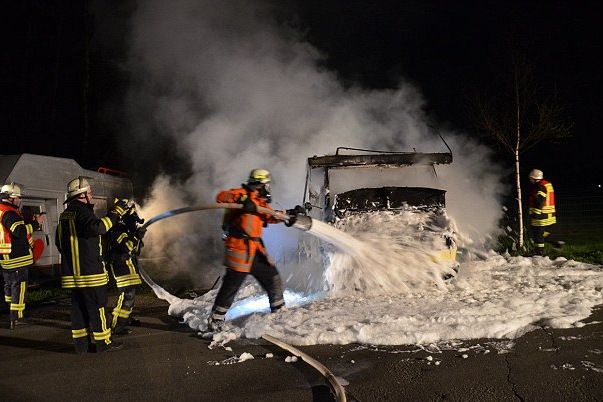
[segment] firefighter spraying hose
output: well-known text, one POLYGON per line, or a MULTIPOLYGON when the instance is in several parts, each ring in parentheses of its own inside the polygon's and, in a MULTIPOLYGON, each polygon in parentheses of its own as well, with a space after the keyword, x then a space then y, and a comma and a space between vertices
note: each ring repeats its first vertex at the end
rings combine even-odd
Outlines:
MULTIPOLYGON (((230 210, 242 209, 244 205, 235 203, 217 203, 213 204, 205 204, 166 211, 151 218, 140 228, 141 232, 145 233, 149 226, 161 220, 173 217, 185 213, 222 209, 230 210)), ((312 226, 312 218, 301 214, 301 210, 296 207, 296 212, 287 216, 285 223, 288 227, 292 227, 304 231, 308 231, 312 226)), ((147 284, 157 291, 158 287, 142 267, 139 267, 140 274, 147 284)), ((257 207, 259 212, 266 213, 275 216, 276 211, 261 207, 257 207)), ((169 297, 167 292, 163 291, 161 293, 164 297, 169 297)))
MULTIPOLYGON (((219 192, 216 198, 217 204, 206 204, 167 211, 152 218, 138 230, 143 236, 148 227, 157 221, 188 212, 218 209, 225 209, 222 225, 224 232, 225 250, 223 263, 227 269, 208 320, 208 328, 215 332, 220 330, 225 320, 225 316, 246 276, 251 274, 268 294, 271 311, 275 312, 284 306, 283 283, 276 266, 266 251, 262 237, 263 228, 269 225, 284 222, 286 226, 308 231, 312 226, 312 219, 306 215, 306 210, 299 205, 292 209, 284 211, 275 211, 270 206, 270 173, 264 169, 253 169, 248 179, 241 187, 219 192)), ((173 297, 152 282, 147 273, 140 269, 140 274, 158 296, 169 301, 173 297)))

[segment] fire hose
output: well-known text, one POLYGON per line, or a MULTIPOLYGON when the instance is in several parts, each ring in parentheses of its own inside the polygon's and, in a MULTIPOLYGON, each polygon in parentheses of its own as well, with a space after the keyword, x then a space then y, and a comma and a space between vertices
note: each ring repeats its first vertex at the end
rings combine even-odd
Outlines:
MULTIPOLYGON (((327 379, 334 391, 337 402, 346 402, 345 390, 335 377, 331 371, 319 362, 303 352, 284 342, 268 335, 263 335, 262 338, 292 353, 300 358, 315 369, 327 379)), ((181 214, 191 212, 216 209, 242 209, 243 205, 236 203, 215 203, 181 208, 167 211, 151 218, 141 227, 144 231, 151 225, 161 220, 181 214)), ((290 226, 294 227, 300 230, 307 231, 312 227, 312 219, 304 215, 296 215, 295 217, 291 216, 285 216, 288 222, 294 218, 294 222, 290 226)), ((142 277, 153 290, 159 288, 145 271, 139 265, 139 271, 142 277)), ((278 219, 276 211, 266 208, 258 206, 257 212, 268 214, 278 219)), ((174 297, 167 292, 163 291, 163 297, 167 300, 174 297)))
MULTIPOLYGON (((185 213, 208 210, 221 209, 242 209, 244 205, 236 203, 217 203, 213 204, 205 204, 166 211, 149 219, 146 223, 141 226, 141 229, 145 231, 151 225, 161 220, 185 213)), ((293 218, 294 220, 291 226, 304 231, 308 231, 312 225, 312 219, 309 217, 304 215, 290 216, 286 215, 286 220, 289 224, 293 218)), ((162 298, 169 301, 171 295, 156 284, 144 269, 139 266, 139 272, 144 281, 153 289, 158 291, 162 291, 162 298)), ((257 211, 263 213, 268 214, 276 218, 277 216, 277 211, 259 206, 257 206, 257 211)))
MULTIPOLYGON (((345 390, 330 370, 322 364, 305 353, 282 341, 269 335, 265 334, 261 338, 297 356, 320 373, 329 383, 329 384, 334 391, 337 402, 346 402, 345 390)), ((235 203, 218 203, 214 204, 207 204, 176 209, 164 212, 149 219, 141 228, 146 229, 151 225, 161 220, 184 213, 207 210, 220 209, 242 209, 244 205, 235 203)), ((268 214, 278 219, 284 220, 292 226, 300 230, 307 231, 311 229, 312 225, 312 220, 309 216, 301 215, 289 216, 285 215, 285 219, 278 217, 276 211, 258 206, 257 212, 268 214), (289 221, 294 218, 293 222, 289 221)), ((143 278, 156 292, 160 291, 162 295, 161 297, 170 302, 170 298, 176 299, 175 297, 156 285, 144 270, 139 267, 140 273, 143 278)))
MULTIPOLYGON (((197 211, 217 209, 242 209, 244 205, 236 203, 217 203, 213 204, 205 204, 171 210, 164 212, 149 219, 141 228, 145 230, 151 225, 156 222, 170 217, 185 213, 197 211)), ((312 219, 304 215, 297 215, 292 226, 298 229, 306 231, 310 229, 312 224, 312 219)), ((277 216, 277 211, 259 206, 257 206, 257 212, 268 214, 276 218, 277 216)), ((285 220, 289 221, 292 217, 287 215, 285 220)))

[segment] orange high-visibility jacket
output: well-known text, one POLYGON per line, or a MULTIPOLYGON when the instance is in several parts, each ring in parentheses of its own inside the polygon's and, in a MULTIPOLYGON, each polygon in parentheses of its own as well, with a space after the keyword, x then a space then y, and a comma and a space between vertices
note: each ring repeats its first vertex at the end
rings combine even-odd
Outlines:
POLYGON ((533 226, 549 226, 556 223, 556 214, 554 190, 552 184, 546 180, 542 179, 535 184, 529 199, 529 206, 530 224, 533 226))
POLYGON ((4 269, 10 270, 25 267, 33 264, 33 240, 31 235, 33 231, 33 225, 25 223, 17 207, 10 203, 4 201, 0 203, 0 266, 4 269))
MULTIPOLYGON (((225 214, 223 227, 227 234, 225 245, 226 249, 223 263, 228 268, 238 272, 250 272, 252 263, 257 252, 261 252, 268 257, 267 253, 261 239, 263 227, 270 223, 280 223, 272 215, 259 212, 250 213, 239 210, 227 210, 225 214)), ((222 191, 217 195, 216 199, 218 203, 234 203, 243 202, 248 196, 257 206, 273 210, 268 203, 259 195, 257 191, 250 191, 244 188, 233 189, 222 191)))

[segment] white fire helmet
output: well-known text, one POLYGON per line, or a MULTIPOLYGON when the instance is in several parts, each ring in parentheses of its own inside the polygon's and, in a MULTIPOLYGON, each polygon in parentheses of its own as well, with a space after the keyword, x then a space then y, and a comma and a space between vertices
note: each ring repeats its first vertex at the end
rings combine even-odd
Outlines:
POLYGON ((88 178, 80 176, 68 182, 67 191, 67 198, 71 198, 79 194, 86 193, 90 188, 90 184, 88 178))
POLYGON ((269 171, 264 169, 254 169, 250 172, 248 182, 250 184, 255 183, 259 183, 266 184, 271 182, 271 176, 269 171))
POLYGON ((15 197, 21 198, 22 196, 22 190, 21 185, 20 185, 16 183, 10 183, 2 186, 0 190, 0 193, 5 194, 10 198, 17 198, 15 197))
POLYGON ((535 180, 539 180, 543 179, 543 173, 542 171, 537 169, 533 169, 529 174, 529 178, 535 180))

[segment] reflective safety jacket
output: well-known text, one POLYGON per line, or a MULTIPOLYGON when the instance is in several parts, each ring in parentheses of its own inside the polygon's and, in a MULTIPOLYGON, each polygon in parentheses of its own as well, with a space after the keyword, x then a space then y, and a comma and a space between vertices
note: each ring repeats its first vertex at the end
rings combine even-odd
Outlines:
POLYGON ((93 210, 93 205, 74 200, 68 204, 66 210, 60 214, 59 221, 56 232, 55 243, 61 254, 61 280, 63 288, 83 288, 100 286, 108 284, 108 275, 103 258, 102 236, 117 223, 118 218, 116 214, 110 213, 101 219, 96 217, 93 210))
POLYGON ((33 240, 31 236, 34 229, 33 224, 26 224, 17 207, 11 203, 3 200, 0 204, 0 266, 6 270, 22 268, 33 264, 33 240))
POLYGON ((134 234, 130 233, 125 225, 121 224, 117 224, 109 233, 110 267, 118 288, 122 288, 128 286, 138 285, 142 283, 141 278, 139 274, 137 257, 140 240, 134 234))
MULTIPOLYGON (((227 210, 225 213, 223 227, 226 235, 225 244, 226 249, 223 263, 228 268, 238 272, 250 272, 253 261, 256 253, 260 252, 268 257, 268 256, 261 238, 263 229, 267 224, 280 222, 271 215, 259 212, 250 213, 239 210, 227 210)), ((253 191, 243 188, 221 191, 216 197, 217 203, 234 203, 243 202, 248 196, 257 206, 273 210, 262 196, 257 191, 253 191)))
POLYGON ((529 199, 529 206, 530 224, 533 226, 549 226, 556 223, 555 197, 553 187, 551 183, 541 178, 534 186, 529 199))

